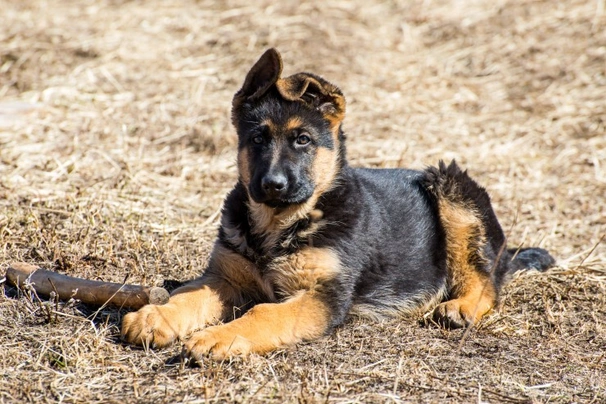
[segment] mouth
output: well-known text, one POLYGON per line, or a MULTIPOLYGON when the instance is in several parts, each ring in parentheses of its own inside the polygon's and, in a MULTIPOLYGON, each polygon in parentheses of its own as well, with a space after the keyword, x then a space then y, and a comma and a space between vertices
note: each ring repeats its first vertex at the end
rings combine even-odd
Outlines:
POLYGON ((259 195, 256 193, 249 190, 249 194, 252 200, 257 203, 263 204, 269 207, 274 209, 278 209, 282 210, 295 205, 299 205, 306 202, 311 196, 311 192, 307 192, 301 191, 293 195, 286 195, 278 197, 273 197, 269 195, 259 195))
POLYGON ((263 202, 262 203, 271 208, 278 209, 278 210, 285 209, 291 206, 300 204, 304 202, 305 201, 287 200, 267 200, 263 202))
POLYGON ((267 199, 260 201, 255 202, 261 203, 271 208, 278 209, 284 209, 294 205, 299 205, 307 201, 310 198, 304 197, 306 198, 295 198, 291 197, 291 198, 267 199))
POLYGON ((275 209, 284 209, 291 205, 292 204, 283 201, 277 200, 269 200, 262 203, 269 207, 275 209))

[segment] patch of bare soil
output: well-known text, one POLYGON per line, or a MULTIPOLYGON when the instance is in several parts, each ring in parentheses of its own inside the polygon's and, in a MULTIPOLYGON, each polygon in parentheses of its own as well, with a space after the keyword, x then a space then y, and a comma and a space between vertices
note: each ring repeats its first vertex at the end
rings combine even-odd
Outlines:
POLYGON ((414 318, 378 323, 353 319, 327 337, 268 355, 189 367, 180 360, 180 346, 150 352, 121 344, 118 337, 122 311, 44 301, 0 283, 0 402, 463 402, 606 402, 606 241, 599 242, 606 232, 606 17, 604 0, 500 0, 376 2, 361 1, 281 2, 224 1, 0 0, 0 274, 14 261, 26 261, 79 277, 157 285, 165 279, 189 280, 203 269, 216 231, 222 199, 236 181, 234 130, 230 127, 230 101, 250 66, 268 46, 282 51, 286 74, 310 70, 339 85, 348 99, 347 132, 352 165, 419 168, 454 158, 488 188, 511 245, 540 245, 557 256, 558 267, 546 273, 522 273, 505 289, 501 306, 471 331, 444 331, 414 318))

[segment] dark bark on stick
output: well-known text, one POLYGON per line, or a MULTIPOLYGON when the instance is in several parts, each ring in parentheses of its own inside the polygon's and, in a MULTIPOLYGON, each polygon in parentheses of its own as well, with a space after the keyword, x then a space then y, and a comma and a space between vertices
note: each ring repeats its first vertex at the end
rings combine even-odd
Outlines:
POLYGON ((164 288, 96 281, 73 277, 46 270, 30 264, 18 262, 11 265, 7 271, 6 278, 10 284, 23 288, 26 282, 30 284, 39 295, 48 296, 54 291, 60 300, 77 299, 84 303, 99 307, 105 305, 130 309, 138 309, 147 304, 165 304, 168 300, 169 294, 164 288))

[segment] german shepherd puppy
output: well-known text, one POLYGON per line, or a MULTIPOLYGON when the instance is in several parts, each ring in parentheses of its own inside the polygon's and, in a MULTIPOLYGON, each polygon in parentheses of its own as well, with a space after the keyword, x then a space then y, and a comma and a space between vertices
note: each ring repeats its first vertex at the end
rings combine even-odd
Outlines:
POLYGON ((123 317, 122 338, 129 343, 163 346, 182 338, 189 355, 199 360, 209 355, 215 358, 266 352, 301 341, 316 339, 342 323, 349 313, 376 318, 423 312, 436 305, 432 316, 439 325, 455 328, 476 324, 496 303, 507 274, 524 268, 547 269, 555 262, 545 249, 507 250, 505 236, 494 213, 487 193, 453 162, 424 170, 352 168, 348 165, 342 123, 345 113, 345 100, 341 90, 317 75, 303 72, 281 79, 282 61, 276 49, 268 49, 248 73, 242 87, 233 98, 232 120, 238 135, 238 182, 225 199, 218 237, 203 276, 175 290, 166 305, 148 305, 123 317))

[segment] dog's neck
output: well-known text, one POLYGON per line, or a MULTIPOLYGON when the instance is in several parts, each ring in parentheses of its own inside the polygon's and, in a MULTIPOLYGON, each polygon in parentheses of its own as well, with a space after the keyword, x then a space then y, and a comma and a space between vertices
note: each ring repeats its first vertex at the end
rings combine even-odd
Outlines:
POLYGON ((301 221, 307 221, 316 222, 321 219, 322 212, 316 208, 317 203, 319 196, 314 196, 306 202, 281 208, 272 208, 266 205, 255 202, 249 199, 248 205, 249 209, 252 233, 263 240, 262 245, 263 250, 269 251, 276 246, 283 233, 287 231, 301 221))
POLYGON ((311 245, 311 236, 324 224, 322 211, 313 207, 315 203, 310 202, 280 210, 257 204, 252 201, 244 202, 246 206, 246 218, 240 217, 248 222, 248 226, 235 225, 234 218, 229 212, 225 212, 221 222, 220 237, 228 246, 246 257, 256 264, 261 271, 275 258, 295 251, 305 245, 311 245))

